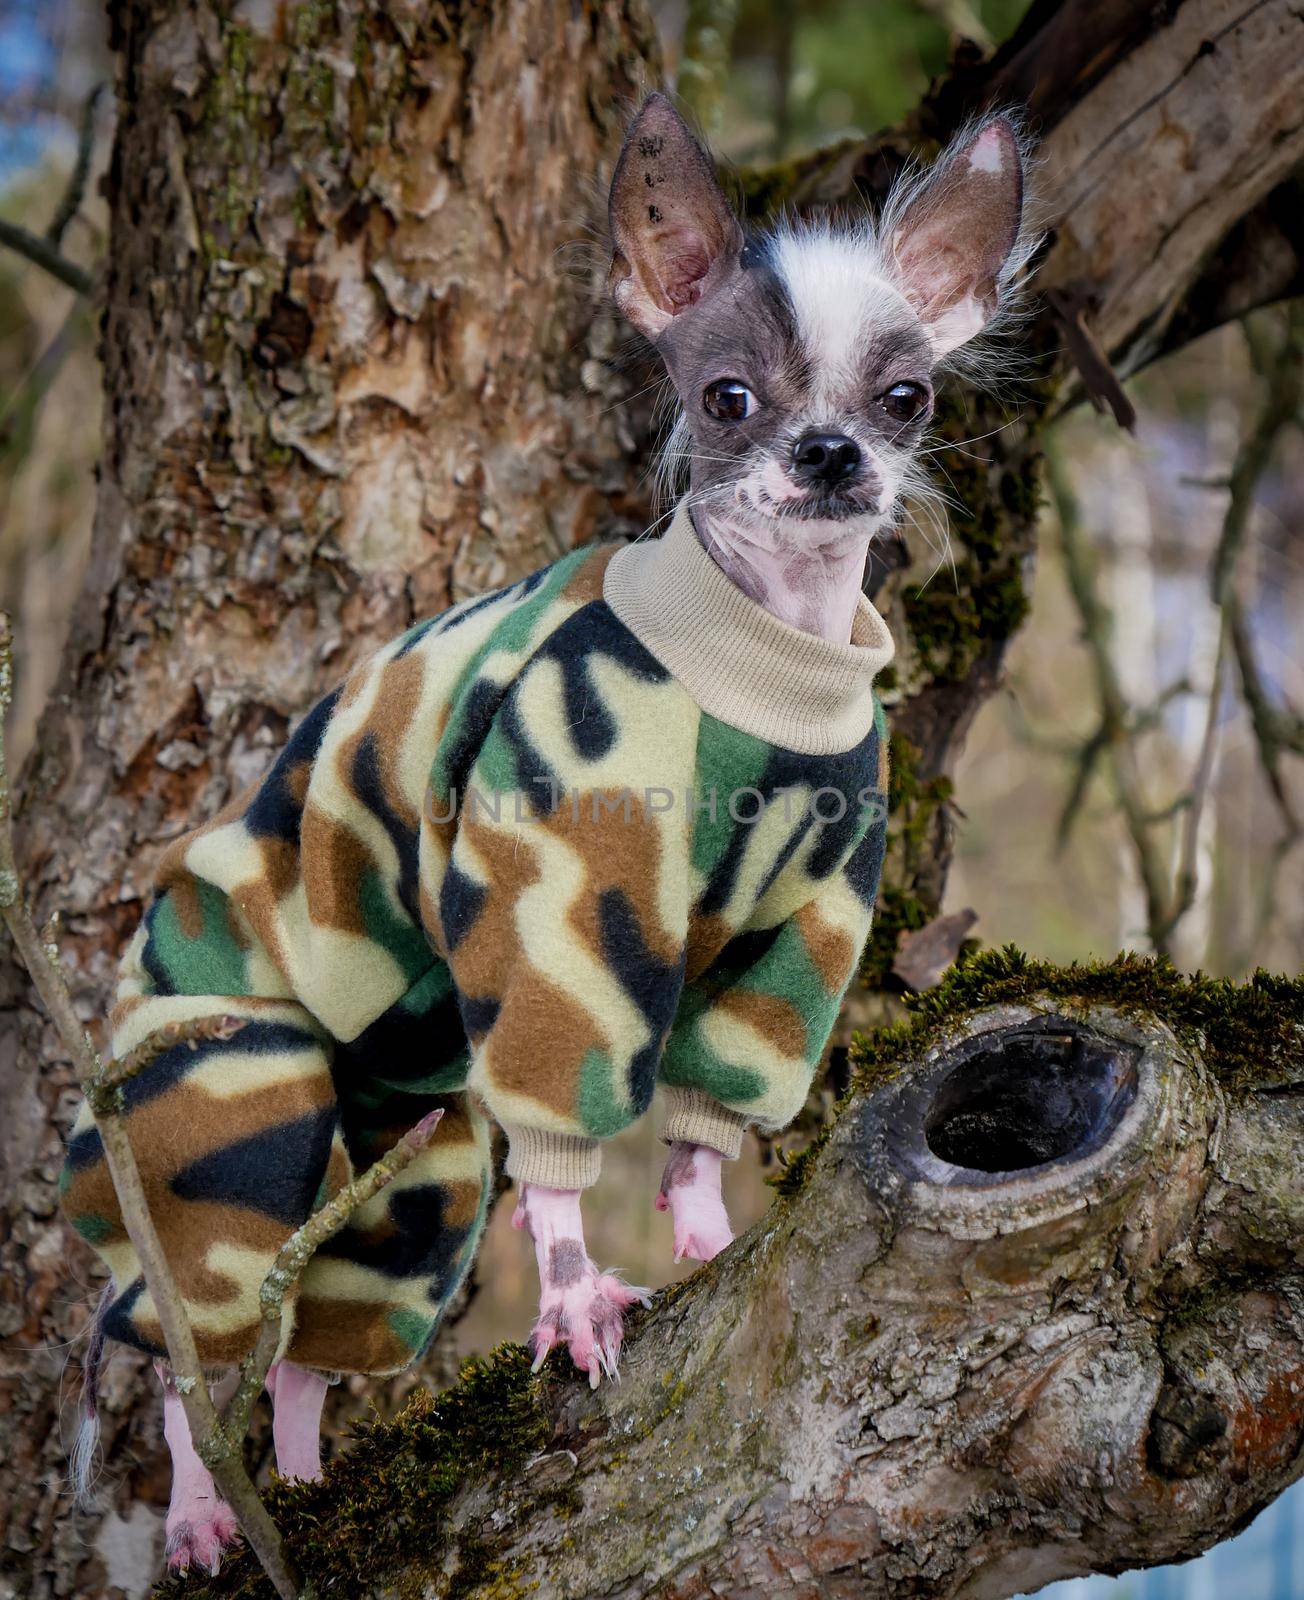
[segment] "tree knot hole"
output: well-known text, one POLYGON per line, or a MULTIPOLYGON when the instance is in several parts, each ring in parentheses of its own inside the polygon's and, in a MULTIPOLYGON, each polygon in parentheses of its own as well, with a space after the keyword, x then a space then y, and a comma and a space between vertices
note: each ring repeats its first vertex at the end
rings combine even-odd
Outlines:
POLYGON ((986 1173, 1019 1172, 1053 1162, 1081 1159, 1099 1149, 1113 1133, 1137 1095, 1137 1049, 1053 1018, 1049 1024, 1004 1028, 972 1039, 958 1049, 959 1060, 940 1085, 925 1118, 924 1134, 931 1153, 953 1166, 986 1173))

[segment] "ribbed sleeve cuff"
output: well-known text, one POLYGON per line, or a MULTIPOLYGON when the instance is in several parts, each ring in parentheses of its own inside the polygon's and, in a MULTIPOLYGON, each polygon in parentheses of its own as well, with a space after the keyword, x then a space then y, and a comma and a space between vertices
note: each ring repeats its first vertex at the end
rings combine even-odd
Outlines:
POLYGON ((580 1190, 596 1184, 601 1170, 601 1151, 597 1139, 520 1126, 504 1125, 509 1143, 509 1151, 506 1163, 507 1174, 519 1183, 566 1190, 580 1190))
POLYGON ((667 1117, 663 1137, 668 1142, 682 1141, 701 1145, 717 1151, 727 1159, 737 1159, 740 1155, 743 1136, 750 1119, 727 1108, 716 1099, 697 1089, 671 1085, 665 1088, 667 1117))

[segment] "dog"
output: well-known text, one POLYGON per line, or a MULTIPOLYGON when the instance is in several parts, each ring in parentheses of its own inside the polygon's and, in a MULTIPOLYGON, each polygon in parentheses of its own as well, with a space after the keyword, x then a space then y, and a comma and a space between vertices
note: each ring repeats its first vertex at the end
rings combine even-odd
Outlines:
MULTIPOLYGON (((206 1364, 230 1369, 253 1345, 261 1280, 288 1234, 423 1116, 443 1113, 429 1146, 314 1257, 286 1303, 279 1356, 269 1375, 278 1468, 285 1477, 318 1476, 320 1414, 330 1372, 394 1373, 421 1355, 472 1261, 492 1193, 488 1117, 506 1131, 518 1226, 534 1241, 541 1283, 535 1361, 561 1345, 593 1385, 617 1370, 625 1311, 646 1294, 596 1267, 584 1243, 580 1197, 598 1178, 602 1142, 643 1114, 660 1084, 669 1152, 656 1204, 671 1215, 674 1255, 709 1261, 732 1241, 720 1177, 748 1128, 781 1129, 801 1108, 867 937, 886 834, 887 735, 872 683, 893 654, 888 630, 861 591, 869 549, 914 484, 939 372, 1007 311, 1031 244, 1022 218, 1027 145, 1012 117, 994 113, 969 125, 933 167, 906 175, 875 222, 791 221, 746 231, 732 212, 709 157, 667 97, 651 94, 630 125, 610 186, 611 298, 662 359, 681 406, 670 453, 687 461, 688 485, 662 538, 577 550, 530 577, 425 621, 376 653, 303 719, 265 780, 163 853, 151 906, 125 954, 111 1024, 118 1057, 175 1023, 234 1018, 210 1038, 165 1049, 125 1087, 125 1114, 155 1221, 206 1364)), ((175 1480, 167 1524, 170 1568, 215 1567, 236 1529, 191 1441, 153 1306, 117 1205, 92 1116, 83 1108, 68 1144, 64 1209, 112 1274, 95 1335, 130 1342, 158 1358, 175 1480)))

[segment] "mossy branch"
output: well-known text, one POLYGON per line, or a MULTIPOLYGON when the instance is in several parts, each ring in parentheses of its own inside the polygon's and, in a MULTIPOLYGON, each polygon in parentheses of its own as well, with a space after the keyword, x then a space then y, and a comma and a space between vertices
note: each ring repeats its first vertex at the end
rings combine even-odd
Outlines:
MULTIPOLYGON (((634 1319, 618 1384, 592 1390, 558 1360, 532 1375, 528 1351, 513 1344, 464 1367, 460 1384, 436 1397, 419 1391, 398 1417, 367 1421, 318 1482, 275 1486, 273 1504, 287 1527, 302 1529, 303 1562, 321 1591, 361 1600, 498 1600, 770 1593, 800 1569, 810 1593, 836 1593, 850 1571, 864 1600, 1021 1592, 1027 1582, 1186 1558, 1227 1536, 1300 1473, 1304 1417, 1298 1401, 1304 1334, 1297 1293, 1304 1137, 1282 1106, 1298 1093, 1304 1044, 1304 981, 1258 974, 1244 985, 1184 976, 1154 957, 1059 969, 1008 949, 968 958, 936 989, 910 999, 908 1021, 858 1042, 852 1084, 831 1127, 781 1185, 782 1198, 728 1251, 634 1319), (987 1158, 1012 1137, 1019 1166, 998 1169, 987 1158), (1205 1423, 1196 1437, 1179 1425, 1193 1413, 1205 1423), (931 1143, 945 1125, 949 1154, 931 1143)), ((266 1600, 266 1585, 244 1552, 199 1587, 166 1584, 158 1600, 266 1600)))

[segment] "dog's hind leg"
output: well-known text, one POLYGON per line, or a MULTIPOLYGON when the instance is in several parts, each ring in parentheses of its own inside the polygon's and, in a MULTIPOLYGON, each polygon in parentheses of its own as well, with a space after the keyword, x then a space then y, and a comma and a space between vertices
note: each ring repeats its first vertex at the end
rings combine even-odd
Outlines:
POLYGON ((164 1435, 170 1451, 173 1473, 171 1494, 166 1523, 166 1560, 169 1573, 185 1574, 193 1565, 213 1574, 219 1570, 223 1553, 239 1540, 239 1531, 233 1511, 220 1496, 210 1473, 195 1451, 183 1405, 170 1369, 160 1361, 154 1364, 164 1389, 164 1435))
POLYGON ((267 1388, 273 1399, 273 1435, 278 1473, 284 1478, 314 1481, 321 1477, 320 1441, 322 1411, 329 1380, 322 1374, 287 1361, 279 1361, 268 1373, 267 1388))

